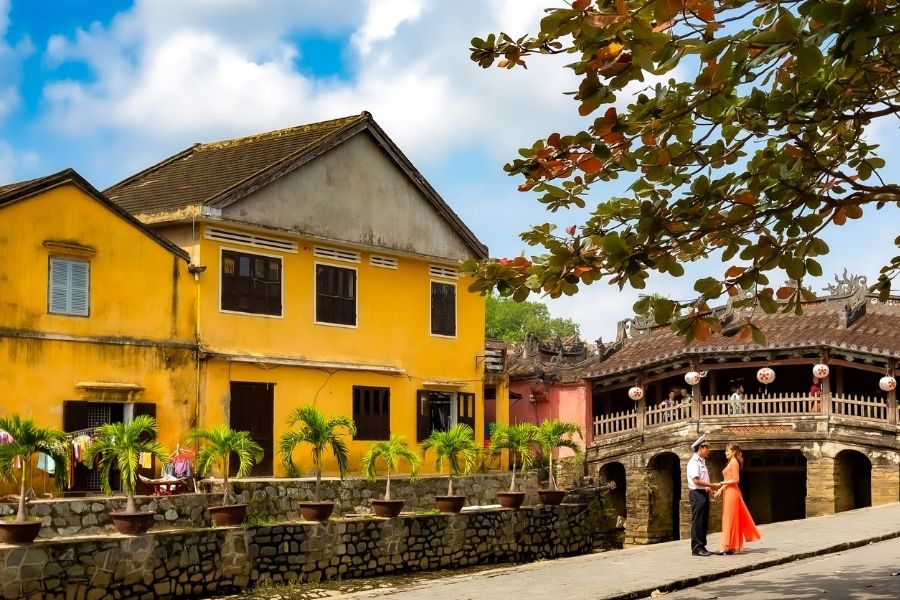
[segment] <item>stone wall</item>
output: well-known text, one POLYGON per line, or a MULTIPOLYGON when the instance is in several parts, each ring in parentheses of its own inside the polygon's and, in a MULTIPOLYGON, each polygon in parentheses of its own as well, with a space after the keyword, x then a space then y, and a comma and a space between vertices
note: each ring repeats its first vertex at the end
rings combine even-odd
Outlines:
POLYGON ((498 509, 465 512, 458 515, 410 515, 392 519, 362 518, 333 519, 327 522, 248 527, 160 531, 137 537, 110 536, 40 541, 25 547, 0 546, 0 592, 4 598, 86 599, 199 597, 232 593, 266 582, 306 582, 482 564, 526 561, 586 553, 593 547, 593 538, 584 522, 587 515, 584 505, 564 505, 556 507, 534 507, 517 511, 498 509))
MULTIPOLYGON (((46 539, 82 535, 97 535, 116 531, 108 513, 125 509, 125 498, 120 496, 114 497, 99 496, 82 498, 66 498, 32 501, 28 505, 29 516, 40 518, 44 522, 39 534, 39 539, 46 539)), ((211 525, 207 506, 221 504, 221 496, 208 494, 182 494, 171 496, 136 496, 135 500, 139 511, 155 512, 155 527, 186 528, 211 525)), ((15 504, 0 504, 0 518, 15 514, 16 508, 15 504)))
MULTIPOLYGON (((265 478, 261 479, 247 479, 234 482, 233 487, 236 501, 249 504, 250 519, 282 521, 297 519, 297 502, 314 499, 314 479, 265 478)), ((371 483, 364 479, 335 479, 329 478, 322 481, 321 500, 332 500, 336 502, 335 515, 366 514, 370 512, 370 500, 383 498, 385 486, 383 478, 371 483)), ((439 476, 426 476, 410 481, 408 477, 396 477, 391 480, 392 499, 406 499, 404 511, 426 511, 435 508, 434 496, 447 494, 448 478, 439 476)), ((509 475, 505 473, 490 473, 454 478, 454 494, 467 496, 466 506, 481 506, 497 504, 497 492, 507 490, 509 486, 509 475)), ((528 473, 524 478, 516 477, 520 490, 526 492, 525 504, 539 504, 537 473, 528 473)), ((217 484, 202 482, 205 489, 220 489, 217 484)))
MULTIPOLYGON (((44 523, 38 538, 45 539, 78 535, 96 535, 115 531, 108 512, 124 509, 125 497, 96 496, 85 498, 66 498, 32 501, 28 505, 29 514, 41 518, 44 523)), ((234 481, 236 501, 250 504, 250 522, 269 523, 298 520, 297 501, 312 499, 315 481, 308 479, 264 478, 234 481)), ((220 485, 204 480, 199 487, 219 493, 185 494, 169 496, 136 496, 138 509, 156 513, 156 528, 184 528, 210 526, 208 506, 221 504, 220 485)), ((323 498, 337 501, 335 515, 370 513, 370 499, 384 497, 384 480, 371 483, 361 479, 327 479, 322 482, 323 498)), ((426 511, 434 508, 434 496, 446 493, 447 477, 421 477, 412 482, 406 477, 392 478, 392 497, 406 499, 405 512, 426 511)), ((497 491, 507 490, 510 476, 504 473, 488 473, 454 479, 455 492, 466 496, 469 507, 497 504, 497 491)), ((519 489, 526 492, 526 504, 539 505, 537 473, 528 473, 525 478, 517 478, 519 489)), ((17 507, 12 503, 0 504, 0 518, 14 514, 17 507)))

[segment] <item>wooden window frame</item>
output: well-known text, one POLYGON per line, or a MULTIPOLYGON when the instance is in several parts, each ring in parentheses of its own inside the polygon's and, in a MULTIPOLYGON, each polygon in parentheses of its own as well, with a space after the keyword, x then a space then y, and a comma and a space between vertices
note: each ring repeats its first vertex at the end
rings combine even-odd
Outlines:
POLYGON ((352 386, 352 411, 353 419, 357 427, 357 432, 353 440, 366 440, 377 441, 390 439, 391 428, 390 423, 390 388, 370 386, 352 386))
MULTIPOLYGON (((282 256, 247 251, 240 249, 225 247, 220 247, 219 284, 219 310, 224 313, 237 314, 271 318, 283 318, 284 308, 284 290, 285 286, 284 267, 284 261, 282 256), (253 262, 257 258, 265 259, 267 275, 270 271, 270 261, 277 261, 278 265, 279 277, 277 283, 279 287, 278 294, 278 312, 262 312, 250 310, 242 310, 237 307, 225 307, 225 285, 226 277, 233 277, 236 284, 239 279, 249 279, 252 285, 254 278, 252 272, 254 267, 253 262), (248 277, 239 275, 239 263, 236 263, 235 275, 226 275, 225 266, 226 254, 234 254, 237 262, 241 256, 249 257, 251 261, 251 273, 248 277)), ((277 282, 267 280, 262 280, 266 286, 277 282)), ((251 306, 254 297, 251 290, 251 306)))
POLYGON ((78 317, 86 318, 90 317, 91 295, 91 261, 84 258, 67 256, 52 255, 48 257, 47 284, 47 312, 52 315, 78 317), (72 298, 72 288, 71 281, 68 281, 67 292, 67 304, 71 308, 68 310, 53 310, 53 267, 54 261, 56 261, 68 264, 73 263, 78 263, 86 265, 86 283, 84 292, 85 296, 85 309, 83 313, 71 310, 72 298))
MULTIPOLYGON (((313 272, 313 286, 315 298, 313 305, 314 317, 314 323, 320 325, 349 328, 357 328, 359 317, 358 312, 359 290, 359 273, 358 268, 344 265, 339 265, 323 262, 315 261, 313 272), (353 323, 347 323, 335 321, 321 320, 319 308, 321 297, 331 297, 320 294, 319 287, 319 272, 320 268, 337 270, 351 272, 353 275, 353 323)), ((340 298, 344 300, 348 300, 348 298, 340 298)))
POLYGON ((454 339, 457 337, 458 327, 458 293, 457 284, 452 282, 435 280, 431 279, 429 289, 429 328, 431 336, 454 339), (436 286, 445 286, 453 289, 452 332, 440 330, 436 331, 436 327, 441 326, 436 321, 435 298, 435 290, 436 286))

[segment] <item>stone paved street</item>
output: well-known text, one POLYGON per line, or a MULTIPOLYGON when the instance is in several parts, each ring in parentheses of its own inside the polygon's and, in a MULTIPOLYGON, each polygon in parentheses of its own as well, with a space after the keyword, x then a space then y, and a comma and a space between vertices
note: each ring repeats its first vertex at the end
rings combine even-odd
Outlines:
MULTIPOLYGON (((543 562, 430 580, 394 578, 390 587, 350 592, 352 582, 344 582, 340 589, 305 590, 302 595, 294 595, 283 589, 277 594, 281 599, 322 596, 359 599, 387 597, 391 600, 421 600, 454 598, 458 600, 492 600, 513 596, 520 600, 558 598, 577 600, 640 598, 648 596, 655 590, 670 591, 730 576, 888 539, 900 537, 900 504, 893 504, 847 512, 834 515, 761 526, 762 540, 749 545, 744 555, 700 557, 691 556, 687 540, 543 562)), ((717 548, 718 534, 710 537, 710 549, 717 548)))

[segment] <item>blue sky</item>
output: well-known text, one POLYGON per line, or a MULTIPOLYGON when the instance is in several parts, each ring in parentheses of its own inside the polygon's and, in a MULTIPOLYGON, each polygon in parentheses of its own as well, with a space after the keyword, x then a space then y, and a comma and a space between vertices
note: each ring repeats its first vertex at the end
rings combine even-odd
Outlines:
MULTIPOLYGON (((484 70, 468 60, 469 39, 502 30, 515 35, 534 31, 544 7, 562 3, 558 0, 203 0, 0 0, 0 184, 37 177, 72 167, 101 189, 196 142, 207 142, 368 111, 497 257, 528 253, 517 234, 532 224, 551 222, 566 226, 581 221, 580 213, 548 214, 530 195, 515 192, 519 181, 503 174, 502 167, 521 148, 554 131, 573 132, 582 122, 570 97, 561 93, 578 87, 575 78, 562 68, 566 57, 530 62, 528 71, 484 70)), ((881 264, 892 255, 898 220, 897 211, 876 213, 827 236, 833 252, 823 263, 826 276, 812 285, 818 289, 844 268, 873 280, 881 264)), ((548 302, 553 315, 574 318, 588 340, 614 338, 616 321, 628 316, 638 293, 599 283, 570 298, 548 302)), ((725 266, 711 260, 691 266, 683 278, 654 277, 651 290, 682 299, 690 296, 694 277, 721 274, 725 266)), ((888 177, 900 169, 896 120, 873 126, 872 139, 885 145, 888 177)), ((597 200, 621 192, 620 186, 594 190, 597 200)))

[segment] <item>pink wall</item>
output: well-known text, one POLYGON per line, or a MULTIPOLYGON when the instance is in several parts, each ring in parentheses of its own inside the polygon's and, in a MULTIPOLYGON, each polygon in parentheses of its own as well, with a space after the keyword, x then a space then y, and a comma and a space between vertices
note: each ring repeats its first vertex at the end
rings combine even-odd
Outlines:
MULTIPOLYGON (((565 384, 543 384, 544 398, 532 393, 532 384, 539 388, 537 379, 510 381, 510 391, 523 395, 521 399, 510 398, 510 415, 509 420, 511 424, 529 422, 538 425, 545 419, 557 419, 576 423, 582 427, 586 439, 580 441, 583 448, 591 441, 592 427, 591 417, 592 413, 592 402, 589 383, 584 381, 565 384)), ((570 456, 572 452, 563 448, 560 452, 560 457, 570 456)))

